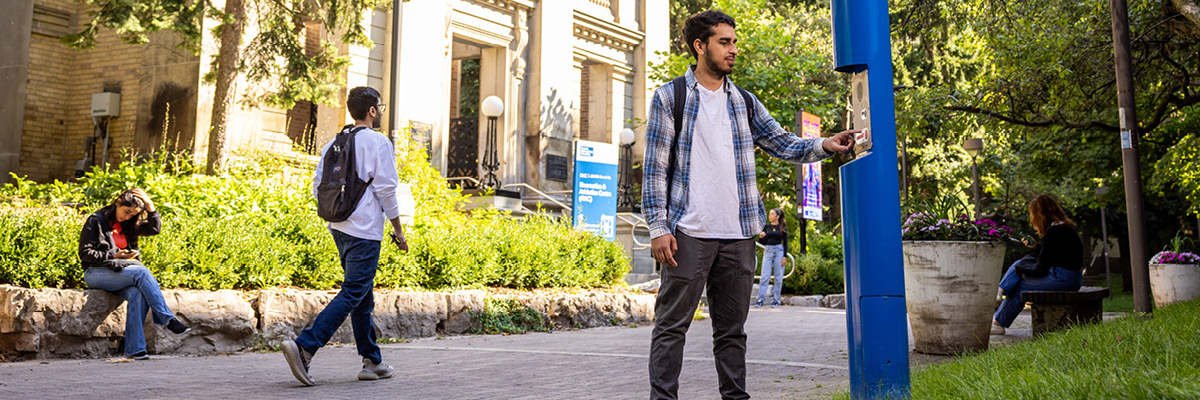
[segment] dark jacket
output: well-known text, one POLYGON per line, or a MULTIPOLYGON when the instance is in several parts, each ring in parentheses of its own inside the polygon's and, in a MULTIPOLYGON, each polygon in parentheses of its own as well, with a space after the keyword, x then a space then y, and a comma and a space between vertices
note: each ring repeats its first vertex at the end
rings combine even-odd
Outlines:
POLYGON ((783 230, 781 225, 773 225, 768 223, 764 228, 765 237, 757 239, 759 243, 765 246, 774 245, 782 245, 786 254, 788 251, 788 233, 784 230, 783 230))
MULTIPOLYGON (((88 217, 83 226, 79 241, 79 255, 83 268, 86 269, 112 259, 117 251, 112 234, 112 222, 115 218, 115 208, 110 205, 99 210, 88 217)), ((160 215, 156 212, 149 212, 146 220, 140 221, 136 217, 121 223, 127 242, 127 249, 134 250, 138 249, 138 237, 157 235, 161 229, 160 215)))
POLYGON ((1058 267, 1073 271, 1080 271, 1083 266, 1083 243, 1079 236, 1070 225, 1060 224, 1048 228, 1040 244, 1035 248, 1033 253, 1037 255, 1038 271, 1049 271, 1051 267, 1058 267))

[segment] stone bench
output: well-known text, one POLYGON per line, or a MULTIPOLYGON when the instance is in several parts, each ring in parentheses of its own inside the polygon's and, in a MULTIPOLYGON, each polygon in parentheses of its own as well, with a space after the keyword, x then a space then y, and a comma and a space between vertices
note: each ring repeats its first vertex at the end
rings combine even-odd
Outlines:
POLYGON ((1082 287, 1077 291, 1029 291, 1021 293, 1022 300, 1031 303, 1032 319, 1032 334, 1039 335, 1068 328, 1075 325, 1100 322, 1102 318, 1102 302, 1109 294, 1109 288, 1093 287, 1082 287))

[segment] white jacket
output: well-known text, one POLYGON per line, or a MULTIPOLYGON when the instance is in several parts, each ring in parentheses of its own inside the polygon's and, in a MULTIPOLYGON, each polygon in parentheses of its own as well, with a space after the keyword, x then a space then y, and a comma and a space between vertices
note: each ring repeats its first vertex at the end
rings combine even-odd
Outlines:
MULTIPOLYGON (((364 181, 372 181, 348 220, 340 222, 330 222, 328 228, 362 239, 382 241, 384 229, 387 221, 400 216, 400 207, 397 200, 396 191, 399 181, 393 144, 387 137, 371 129, 364 129, 355 134, 355 149, 357 175, 364 181)), ((321 181, 324 157, 333 141, 332 139, 322 149, 313 180, 313 194, 316 198, 317 188, 321 181)))

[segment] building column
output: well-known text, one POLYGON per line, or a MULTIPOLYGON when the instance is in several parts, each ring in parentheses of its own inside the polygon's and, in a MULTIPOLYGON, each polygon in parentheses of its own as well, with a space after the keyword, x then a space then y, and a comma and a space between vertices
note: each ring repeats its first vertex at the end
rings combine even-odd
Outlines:
MULTIPOLYGON (((486 47, 481 50, 480 71, 480 101, 490 96, 498 96, 504 103, 504 111, 497 119, 496 125, 497 145, 497 154, 500 161, 500 168, 495 172, 504 184, 522 181, 517 175, 519 155, 515 151, 518 116, 520 110, 515 82, 510 71, 513 60, 508 47, 486 47)), ((481 160, 486 147, 488 118, 480 113, 479 119, 480 129, 479 146, 481 160)), ((486 172, 481 167, 479 176, 485 176, 486 172)))
POLYGON ((668 2, 648 1, 641 1, 640 6, 639 21, 644 37, 642 41, 636 48, 634 53, 633 106, 634 118, 643 122, 635 129, 636 137, 636 143, 633 148, 635 161, 640 159, 644 156, 645 140, 645 123, 648 119, 648 113, 654 92, 661 82, 652 82, 649 76, 648 64, 662 62, 662 57, 655 54, 657 52, 665 52, 669 50, 670 43, 668 23, 669 19, 668 2))
POLYGON ((610 143, 612 135, 613 95, 613 88, 611 83, 612 67, 604 64, 585 64, 584 68, 588 68, 588 92, 586 98, 581 98, 581 102, 588 105, 588 113, 587 120, 580 122, 587 125, 587 141, 610 143))
POLYGON ((0 184, 11 182, 11 173, 17 172, 19 166, 22 136, 24 131, 24 112, 27 93, 27 79, 30 50, 34 0, 14 0, 6 13, 7 17, 0 17, 0 37, 9 38, 0 41, 0 51, 5 57, 0 58, 0 82, 7 82, 0 86, 0 184))
POLYGON ((578 108, 578 70, 574 67, 573 37, 569 36, 573 30, 574 2, 562 1, 540 1, 537 5, 530 20, 529 60, 524 83, 527 87, 525 106, 525 181, 530 184, 548 190, 570 189, 569 182, 547 181, 545 174, 545 161, 548 155, 570 157, 572 152, 571 141, 575 136, 573 110, 578 108))

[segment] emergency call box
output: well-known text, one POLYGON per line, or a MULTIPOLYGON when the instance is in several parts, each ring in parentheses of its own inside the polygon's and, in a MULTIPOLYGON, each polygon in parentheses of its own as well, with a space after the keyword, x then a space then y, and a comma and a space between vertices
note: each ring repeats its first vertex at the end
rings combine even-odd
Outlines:
POLYGON ((851 80, 851 106, 850 129, 861 131, 855 135, 854 155, 856 159, 869 154, 872 147, 870 104, 868 78, 868 69, 853 74, 851 80))

